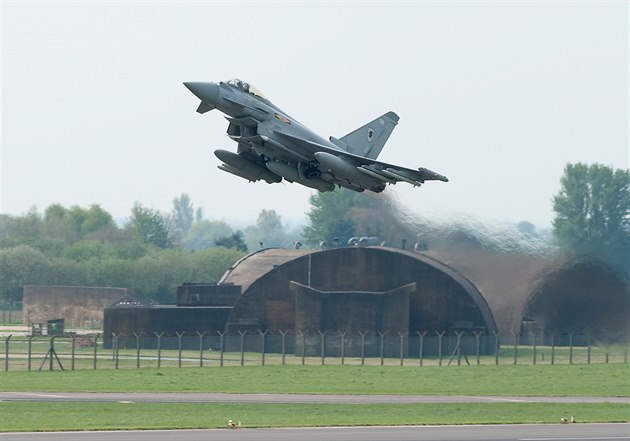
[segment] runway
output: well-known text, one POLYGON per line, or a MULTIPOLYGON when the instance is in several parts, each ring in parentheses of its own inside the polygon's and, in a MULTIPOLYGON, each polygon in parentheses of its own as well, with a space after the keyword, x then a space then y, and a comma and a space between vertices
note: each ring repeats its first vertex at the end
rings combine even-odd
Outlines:
POLYGON ((579 396, 563 397, 501 396, 446 396, 402 395, 332 395, 300 394, 235 394, 213 393, 150 393, 74 392, 70 393, 58 392, 0 392, 0 402, 116 402, 163 403, 176 402, 180 403, 203 402, 230 403, 248 403, 261 404, 265 403, 286 404, 402 404, 427 403, 575 403, 615 403, 630 404, 630 397, 607 397, 579 396))
POLYGON ((224 429, 202 430, 153 431, 72 432, 52 433, 8 433, 0 434, 0 439, 4 441, 135 441, 163 441, 175 439, 190 441, 212 440, 217 441, 318 441, 324 439, 329 441, 456 441, 609 441, 630 440, 630 424, 554 424, 552 425, 498 425, 476 426, 419 426, 397 427, 362 427, 286 429, 246 429, 230 430, 224 429))

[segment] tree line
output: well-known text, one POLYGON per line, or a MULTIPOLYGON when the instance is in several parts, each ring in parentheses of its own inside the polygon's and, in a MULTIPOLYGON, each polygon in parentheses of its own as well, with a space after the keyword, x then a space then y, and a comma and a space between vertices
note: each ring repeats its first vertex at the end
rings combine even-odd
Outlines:
POLYGON ((164 213, 136 202, 127 221, 121 226, 117 225, 111 214, 95 204, 86 208, 77 206, 67 208, 55 203, 41 213, 35 207, 22 216, 0 215, 0 303, 6 307, 21 301, 23 285, 36 284, 82 286, 124 287, 135 297, 165 303, 174 303, 176 287, 184 282, 217 282, 228 268, 251 249, 257 249, 263 246, 285 246, 301 238, 300 231, 290 231, 283 226, 281 218, 274 210, 262 210, 255 224, 238 231, 223 221, 204 220, 202 210, 194 208, 187 194, 183 194, 173 200, 172 212, 164 213))
POLYGON ((254 224, 239 230, 222 221, 204 219, 202 210, 194 206, 186 193, 174 198, 171 212, 164 213, 136 202, 127 221, 119 227, 109 213, 96 204, 88 207, 51 205, 41 213, 34 208, 22 216, 0 215, 0 303, 14 303, 21 299, 22 287, 27 284, 78 285, 127 287, 133 296, 165 303, 173 302, 177 285, 187 281, 216 282, 233 263, 248 252, 264 247, 289 247, 297 245, 327 248, 347 245, 352 238, 369 237, 391 246, 424 249, 446 243, 452 246, 499 247, 510 252, 530 252, 532 248, 553 247, 571 255, 591 255, 607 263, 628 277, 630 273, 630 172, 596 164, 579 164, 567 164, 560 180, 560 190, 552 200, 555 216, 551 233, 538 232, 527 220, 515 224, 512 231, 499 239, 485 233, 482 227, 454 223, 437 225, 425 219, 413 217, 388 194, 358 193, 344 189, 311 195, 306 225, 298 229, 288 230, 275 210, 262 210, 254 224))

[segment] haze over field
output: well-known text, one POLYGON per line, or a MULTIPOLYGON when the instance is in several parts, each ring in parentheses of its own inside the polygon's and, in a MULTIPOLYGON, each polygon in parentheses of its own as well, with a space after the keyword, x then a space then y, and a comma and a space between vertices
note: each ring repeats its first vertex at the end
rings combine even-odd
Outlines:
POLYGON ((419 189, 402 183, 390 189, 411 212, 434 217, 470 215, 484 219, 531 222, 548 227, 552 218, 551 197, 558 192, 560 177, 566 162, 600 163, 617 168, 628 168, 628 2, 385 2, 381 3, 189 2, 1 2, 2 35, 2 169, 0 212, 19 215, 34 205, 41 210, 53 203, 87 206, 96 202, 119 219, 128 217, 135 201, 169 212, 174 197, 186 192, 208 217, 251 223, 262 209, 276 210, 286 222, 303 222, 312 190, 295 184, 253 184, 215 169, 219 162, 210 152, 218 148, 236 149, 225 133, 228 124, 219 113, 195 114, 198 100, 181 84, 185 81, 217 81, 239 76, 257 86, 277 105, 323 136, 342 136, 390 109, 402 117, 379 159, 409 167, 424 166, 450 177, 451 183, 431 182, 419 189))

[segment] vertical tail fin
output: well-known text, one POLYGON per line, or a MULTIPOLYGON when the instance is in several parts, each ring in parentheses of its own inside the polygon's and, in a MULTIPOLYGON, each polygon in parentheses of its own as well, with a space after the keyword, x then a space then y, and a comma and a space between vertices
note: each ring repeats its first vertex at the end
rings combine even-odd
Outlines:
POLYGON ((330 141, 350 153, 373 159, 377 158, 396 125, 397 125, 399 118, 397 114, 390 111, 369 123, 338 139, 331 137, 330 141))

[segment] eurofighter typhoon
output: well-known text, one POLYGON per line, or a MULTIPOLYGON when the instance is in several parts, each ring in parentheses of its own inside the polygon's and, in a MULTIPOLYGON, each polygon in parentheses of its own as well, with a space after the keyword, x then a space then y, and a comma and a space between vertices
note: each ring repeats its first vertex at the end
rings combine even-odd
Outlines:
POLYGON ((203 113, 216 109, 225 114, 229 124, 226 134, 238 144, 237 153, 224 150, 215 150, 215 156, 224 163, 217 168, 251 181, 263 180, 269 183, 280 183, 283 179, 325 192, 334 190, 337 185, 359 192, 367 190, 379 193, 389 184, 405 182, 417 187, 429 180, 449 181, 446 177, 425 168, 410 169, 382 162, 376 160, 399 119, 398 115, 390 111, 341 138, 324 139, 303 125, 273 104, 256 87, 237 79, 233 79, 226 82, 184 82, 185 86, 202 101, 196 112, 203 113))

